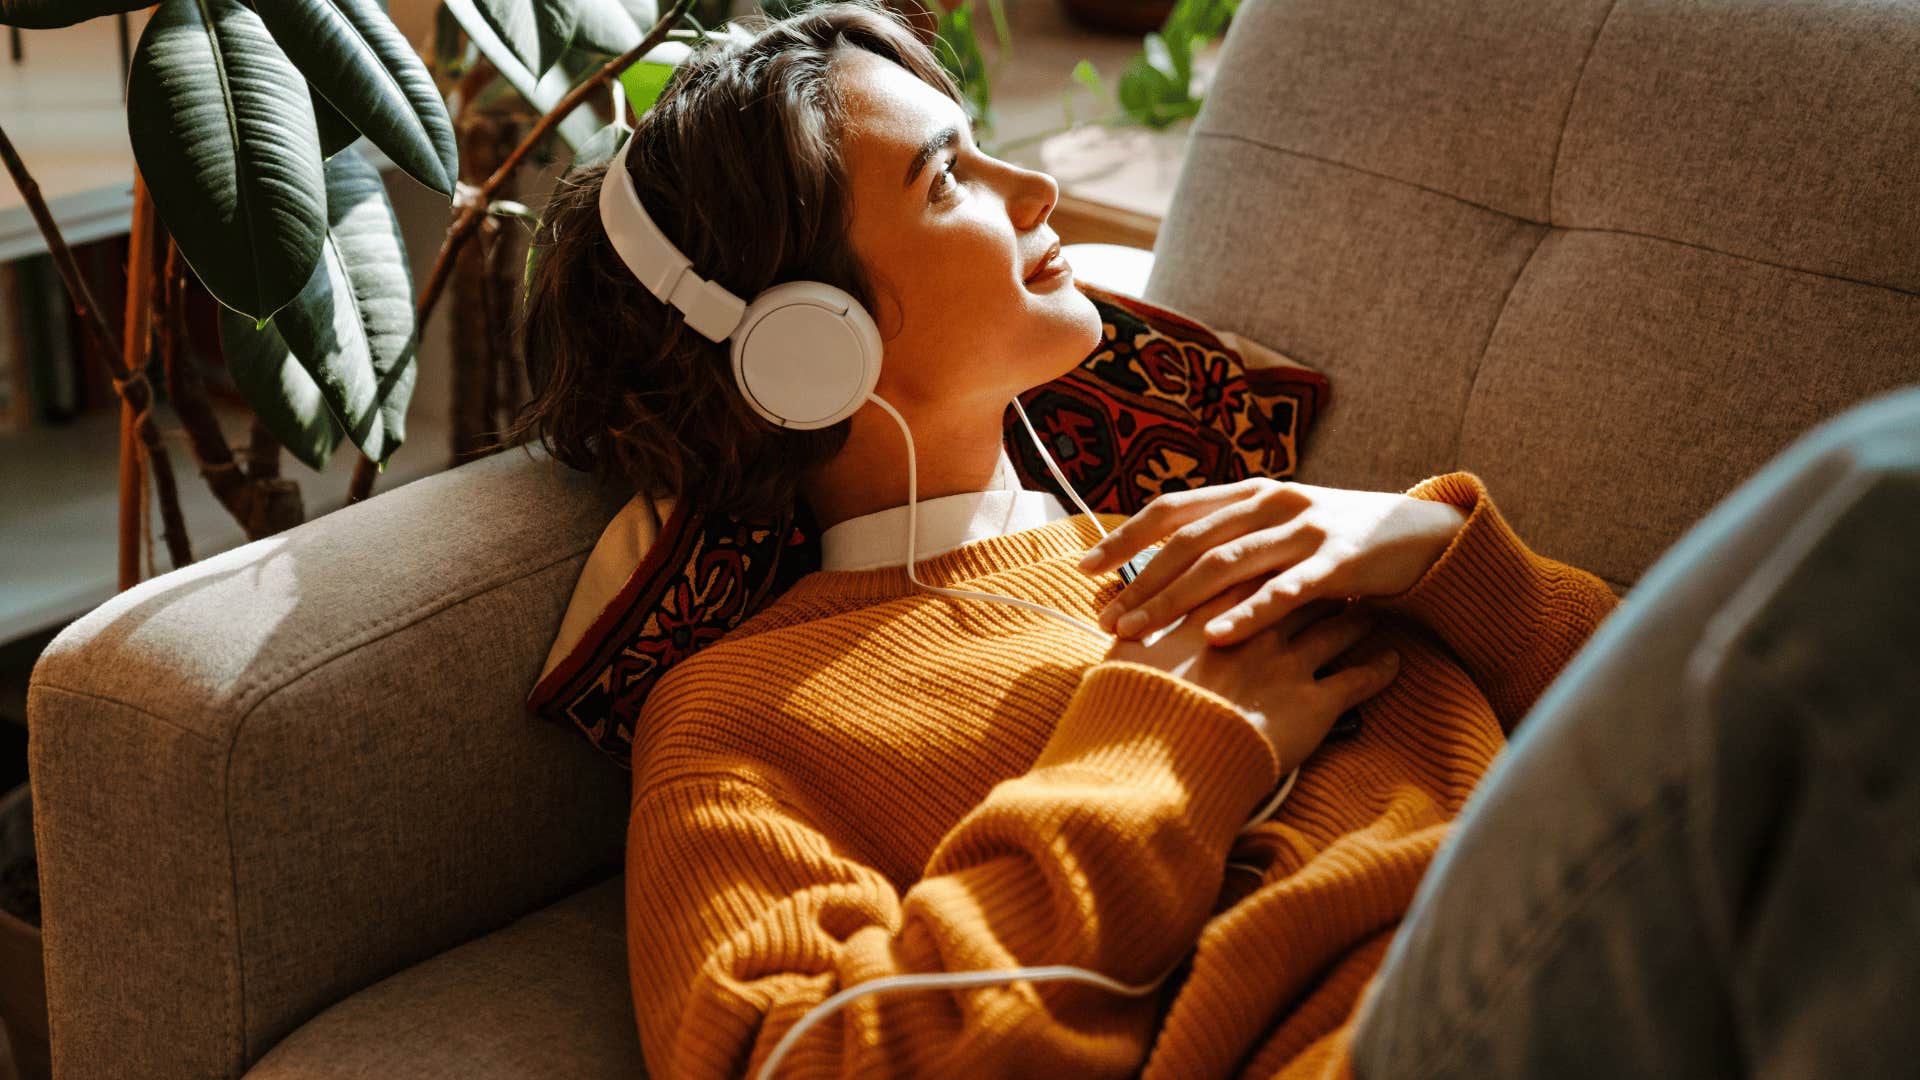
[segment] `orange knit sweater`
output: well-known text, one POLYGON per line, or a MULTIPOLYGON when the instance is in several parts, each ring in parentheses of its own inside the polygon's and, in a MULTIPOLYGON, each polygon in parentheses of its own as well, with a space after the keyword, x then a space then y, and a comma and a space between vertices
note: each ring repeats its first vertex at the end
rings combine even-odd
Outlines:
MULTIPOLYGON (((1100 639, 1023 608, 916 592, 902 568, 813 573, 728 636, 677 667, 653 689, 637 730, 625 880, 630 979, 644 1056, 655 1078, 752 1076, 783 1033, 813 1006, 844 987, 892 974, 1072 964, 1140 985, 1181 964, 1157 992, 1135 998, 1071 980, 880 992, 857 998, 805 1032, 779 1067, 782 1076, 1341 1077, 1355 1009, 1447 828, 1518 720, 1617 601, 1597 577, 1529 552, 1505 523, 1476 476, 1456 472, 1426 480, 1406 494, 1451 502, 1469 514, 1458 538, 1412 590, 1368 603, 1384 612, 1373 636, 1402 653, 1395 683, 1360 708, 1361 730, 1316 751, 1273 819, 1235 837, 1281 779, 1267 742, 1225 699, 1146 665, 1106 660, 1100 639)), ((1084 516, 958 547, 919 564, 921 581, 1036 599, 1090 620, 1121 588, 1116 572, 1088 579, 1073 564, 1099 534, 1084 516)))

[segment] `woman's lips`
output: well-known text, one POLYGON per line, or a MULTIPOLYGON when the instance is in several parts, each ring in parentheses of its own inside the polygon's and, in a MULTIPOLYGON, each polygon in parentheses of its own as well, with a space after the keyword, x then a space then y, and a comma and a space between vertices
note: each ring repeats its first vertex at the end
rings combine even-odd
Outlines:
POLYGON ((1045 284, 1063 279, 1071 274, 1071 265, 1057 252, 1052 254, 1048 260, 1033 277, 1027 279, 1026 283, 1030 286, 1045 284))

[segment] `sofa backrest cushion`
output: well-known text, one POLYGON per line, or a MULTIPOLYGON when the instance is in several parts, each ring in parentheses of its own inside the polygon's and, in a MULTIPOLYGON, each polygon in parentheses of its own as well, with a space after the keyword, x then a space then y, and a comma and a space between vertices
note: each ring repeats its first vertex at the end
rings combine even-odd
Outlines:
POLYGON ((1247 0, 1231 24, 1157 247, 1145 297, 1237 331, 1327 373, 1340 390, 1302 450, 1301 481, 1395 491, 1436 473, 1467 468, 1485 479, 1518 531, 1541 553, 1591 570, 1622 589, 1725 494, 1799 434, 1854 402, 1920 379, 1920 71, 1920 5, 1822 0, 1412 0, 1387 7, 1340 0, 1247 0))

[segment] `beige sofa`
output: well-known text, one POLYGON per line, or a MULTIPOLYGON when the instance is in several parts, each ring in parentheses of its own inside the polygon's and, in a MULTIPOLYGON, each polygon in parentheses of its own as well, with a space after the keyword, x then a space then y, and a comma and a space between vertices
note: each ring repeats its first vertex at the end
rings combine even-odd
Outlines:
MULTIPOLYGON (((1780 447, 1846 406, 1920 377, 1920 5, 1835 0, 1425 0, 1248 0, 1232 29, 1146 283, 1147 296, 1244 334, 1330 373, 1334 398, 1304 450, 1302 480, 1392 491, 1455 467, 1477 471, 1533 546, 1628 588, 1666 546, 1780 447)), ((629 780, 575 734, 531 719, 522 708, 586 554, 619 500, 592 497, 584 478, 515 450, 441 474, 140 585, 75 622, 50 645, 33 674, 28 707, 54 1061, 58 1077, 635 1077, 642 1073, 626 975, 620 870, 629 780)))

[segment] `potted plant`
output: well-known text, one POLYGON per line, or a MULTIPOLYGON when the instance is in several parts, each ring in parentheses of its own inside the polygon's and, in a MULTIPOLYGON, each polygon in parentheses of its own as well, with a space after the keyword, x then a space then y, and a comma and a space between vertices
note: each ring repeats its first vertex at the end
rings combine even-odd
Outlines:
MULTIPOLYGON (((123 484, 121 532, 121 588, 139 580, 137 549, 149 466, 168 551, 176 568, 192 561, 167 450, 154 424, 151 371, 160 377, 208 486, 253 540, 299 523, 304 517, 295 482, 279 473, 281 448, 318 471, 344 442, 360 453, 347 502, 367 497, 377 474, 404 440, 420 331, 462 260, 477 260, 500 221, 525 209, 501 195, 522 167, 557 138, 577 153, 610 126, 621 99, 615 78, 639 61, 670 64, 706 31, 681 23, 693 0, 575 0, 443 0, 436 46, 469 60, 434 73, 388 18, 384 0, 166 0, 153 7, 127 71, 127 120, 136 165, 126 311, 116 326, 93 300, 31 174, 0 126, 0 156, 32 213, 83 324, 119 362, 110 375, 123 400, 123 484), (191 364, 175 363, 176 323, 189 273, 221 304, 220 348, 229 373, 255 415, 253 442, 243 462, 223 434, 191 364), (429 280, 415 294, 404 244, 381 178, 356 147, 370 143, 415 181, 447 198, 452 219, 429 280), (530 115, 523 137, 480 174, 462 175, 455 117, 496 82, 524 100, 530 115), (333 321, 337 312, 359 312, 359 325, 333 321)), ((0 0, 0 26, 51 29, 148 8, 147 0, 0 0)))
MULTIPOLYGON (((0 126, 0 157, 36 220, 82 322, 120 366, 110 376, 123 399, 122 476, 139 482, 138 498, 121 499, 121 588, 139 581, 137 550, 149 467, 174 567, 192 561, 167 452, 153 421, 149 372, 159 369, 203 477, 252 539, 298 524, 303 516, 296 482, 279 474, 281 448, 318 471, 344 442, 360 453, 347 501, 366 497, 378 472, 403 442, 420 332, 463 260, 478 262, 510 223, 534 216, 509 194, 517 171, 562 141, 579 162, 610 156, 629 129, 625 115, 648 109, 675 65, 709 34, 689 13, 696 0, 576 0, 441 0, 430 58, 423 59, 388 19, 384 0, 164 0, 154 7, 127 69, 127 117, 137 167, 127 303, 117 329, 93 299, 28 168, 0 126), (189 272, 219 301, 223 361, 256 417, 245 468, 219 427, 206 390, 176 354, 189 272), (374 145, 404 173, 447 198, 452 220, 426 283, 415 291, 402 238, 381 178, 355 148, 374 145), (363 312, 357 326, 334 322, 338 311, 363 312), (487 113, 509 94, 520 107, 487 113)), ((24 783, 0 802, 0 886, 13 882, 15 903, 0 905, 0 1005, 24 1075, 45 1064, 47 1029, 29 789, 24 783)), ((1192 52, 1222 29, 1235 0, 1178 0, 1117 84, 1118 114, 1100 121, 1165 126, 1198 110, 1190 89, 1192 52)), ((973 27, 974 0, 933 11, 901 0, 962 86, 977 125, 991 131, 991 75, 973 27)), ((51 29, 146 8, 148 0, 0 0, 0 26, 51 29)), ((1011 45, 1000 0, 987 0, 1003 58, 1011 45)), ((1083 60, 1072 77, 1104 99, 1101 77, 1083 60)), ((732 0, 699 0, 707 12, 730 15, 732 0)), ((777 17, 797 0, 760 0, 777 17)), ((497 349, 502 336, 482 326, 481 338, 497 349)))

